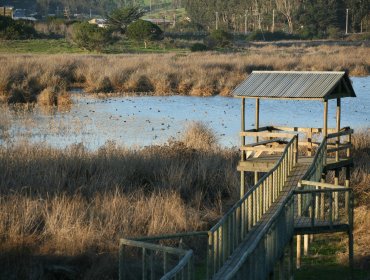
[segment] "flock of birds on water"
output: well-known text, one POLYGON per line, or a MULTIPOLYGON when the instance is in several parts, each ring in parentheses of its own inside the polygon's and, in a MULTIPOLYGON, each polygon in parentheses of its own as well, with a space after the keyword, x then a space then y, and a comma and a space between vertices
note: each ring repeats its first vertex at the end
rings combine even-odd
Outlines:
MULTIPOLYGON (((155 103, 160 104, 165 102, 170 107, 163 109, 158 109, 159 106, 149 105, 152 102, 137 104, 136 99, 134 98, 118 98, 114 99, 97 100, 86 102, 86 105, 103 104, 113 104, 112 108, 108 118, 111 121, 121 121, 125 124, 135 125, 139 121, 145 121, 146 126, 141 128, 149 133, 153 141, 162 137, 161 133, 168 131, 170 135, 173 133, 180 135, 182 131, 178 130, 184 127, 178 127, 176 132, 170 130, 176 126, 176 119, 173 115, 180 112, 170 112, 173 114, 164 114, 167 109, 171 107, 170 103, 177 102, 173 100, 163 99, 157 99, 155 103), (119 107, 119 103, 125 103, 125 105, 119 107), (149 127, 148 131, 145 127, 149 127), (112 109, 114 113, 112 115, 112 109)), ((202 121, 199 114, 202 114, 206 118, 208 114, 208 110, 215 110, 218 108, 207 103, 203 103, 204 107, 203 110, 199 110, 199 104, 193 103, 191 104, 193 109, 187 110, 187 113, 192 114, 197 116, 197 118, 184 117, 182 121, 187 122, 199 120, 202 121)), ((233 109, 238 107, 234 104, 225 103, 221 112, 221 115, 227 115, 230 117, 238 118, 239 111, 233 109)), ((227 129, 225 118, 220 117, 217 125, 221 125, 222 129, 227 129)), ((87 111, 91 114, 97 113, 98 109, 90 109, 87 111)), ((205 122, 212 124, 216 122, 216 120, 212 119, 205 122)), ((218 136, 222 137, 226 135, 225 133, 219 133, 218 136)), ((90 117, 92 116, 86 115, 83 117, 90 117)), ((163 104, 159 107, 163 108, 163 104)), ((163 135, 168 137, 168 134, 163 135)))

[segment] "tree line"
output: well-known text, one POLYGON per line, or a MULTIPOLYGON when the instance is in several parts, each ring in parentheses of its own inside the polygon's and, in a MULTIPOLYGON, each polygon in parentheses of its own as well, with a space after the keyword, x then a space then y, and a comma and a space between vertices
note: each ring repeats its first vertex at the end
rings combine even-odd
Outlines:
POLYGON ((331 30, 335 29, 340 30, 345 30, 347 14, 348 8, 348 25, 352 32, 358 32, 368 24, 368 20, 370 7, 370 0, 242 0, 185 0, 185 7, 190 17, 200 28, 213 29, 221 28, 229 31, 242 32, 256 31, 256 30, 273 32, 278 29, 290 33, 300 33, 308 35, 314 35, 323 36, 331 30))

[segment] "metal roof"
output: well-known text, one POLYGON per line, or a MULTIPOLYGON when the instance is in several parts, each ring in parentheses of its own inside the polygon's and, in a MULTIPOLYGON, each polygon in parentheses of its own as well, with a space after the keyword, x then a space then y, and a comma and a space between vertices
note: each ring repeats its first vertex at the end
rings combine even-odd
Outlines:
POLYGON ((234 89, 233 95, 237 97, 248 98, 262 98, 285 99, 317 99, 324 100, 336 98, 351 97, 356 97, 350 80, 346 72, 310 72, 288 71, 253 71, 249 77, 234 89))

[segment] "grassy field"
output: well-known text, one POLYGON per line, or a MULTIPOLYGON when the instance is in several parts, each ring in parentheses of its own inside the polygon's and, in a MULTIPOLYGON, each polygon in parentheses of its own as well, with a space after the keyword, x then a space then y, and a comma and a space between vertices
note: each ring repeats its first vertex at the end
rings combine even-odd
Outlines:
MULTIPOLYGON (((180 140, 166 145, 145 147, 137 150, 130 150, 110 143, 95 151, 88 151, 81 145, 74 145, 62 151, 39 144, 15 143, 0 147, 0 266, 0 278, 14 277, 21 279, 32 274, 36 280, 43 275, 84 279, 114 279, 117 275, 117 257, 118 239, 123 236, 129 237, 209 229, 238 198, 239 176, 236 167, 240 153, 235 149, 220 149, 211 130, 203 125, 195 125, 184 132, 180 140)), ((368 208, 370 199, 369 182, 370 136, 366 131, 353 136, 355 165, 351 181, 356 195, 355 228, 355 256, 358 279, 368 274, 364 268, 369 268, 370 243, 369 224, 370 212, 368 208)), ((346 239, 338 235, 326 236, 319 237, 311 250, 310 256, 304 259, 304 266, 297 274, 297 279, 310 279, 320 271, 329 277, 336 275, 340 279, 346 279, 346 239)))
POLYGON ((351 76, 362 75, 368 75, 370 70, 370 48, 365 46, 353 47, 334 47, 330 46, 310 47, 286 47, 265 46, 261 47, 251 47, 247 51, 238 53, 218 53, 214 52, 200 53, 129 54, 123 55, 73 54, 56 55, 8 54, 0 54, 0 59, 2 66, 0 70, 0 101, 7 102, 33 102, 37 101, 41 93, 49 96, 62 94, 72 87, 83 87, 86 92, 93 93, 144 94, 155 95, 168 95, 175 94, 199 96, 229 95, 236 85, 243 81, 252 70, 283 70, 332 71, 347 70, 351 76))

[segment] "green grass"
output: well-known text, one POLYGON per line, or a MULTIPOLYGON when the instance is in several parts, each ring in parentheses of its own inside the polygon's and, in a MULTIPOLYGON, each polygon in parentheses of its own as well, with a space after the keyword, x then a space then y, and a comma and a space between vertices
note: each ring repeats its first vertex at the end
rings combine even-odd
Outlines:
POLYGON ((48 54, 69 53, 86 53, 83 50, 75 46, 63 39, 34 39, 30 40, 0 40, 0 53, 39 53, 48 54))
MULTIPOLYGON (((301 269, 295 271, 295 279, 300 280, 315 280, 319 279, 332 280, 341 280, 350 279, 351 275, 349 267, 347 264, 340 263, 337 257, 337 253, 346 253, 347 237, 345 234, 328 234, 322 235, 315 236, 314 242, 310 244, 309 255, 302 258, 302 265, 301 269)), ((354 279, 363 280, 370 279, 370 271, 355 269, 354 272, 354 279)))
MULTIPOLYGON (((36 39, 34 40, 8 40, 0 41, 0 53, 24 53, 47 54, 76 53, 90 53, 87 51, 79 48, 63 39, 56 40, 54 39, 36 39)), ((170 45, 166 45, 163 41, 155 42, 149 42, 146 49, 143 43, 135 42, 127 40, 121 40, 107 47, 103 51, 103 53, 117 54, 124 53, 154 53, 183 52, 189 51, 185 49, 176 48, 170 45)))

